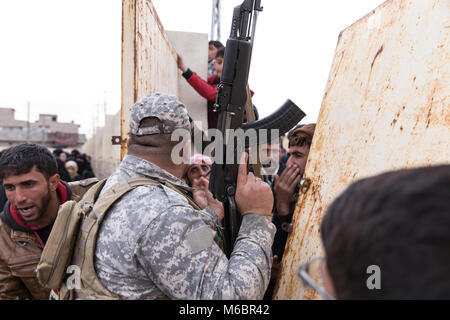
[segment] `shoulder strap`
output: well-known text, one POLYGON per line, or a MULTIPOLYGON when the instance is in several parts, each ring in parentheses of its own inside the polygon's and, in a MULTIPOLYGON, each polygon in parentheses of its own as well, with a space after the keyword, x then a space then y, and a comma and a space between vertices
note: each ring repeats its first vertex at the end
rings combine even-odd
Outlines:
POLYGON ((167 181, 163 181, 153 178, 136 177, 118 182, 112 186, 99 198, 99 195, 106 182, 106 179, 101 180, 89 189, 80 201, 80 205, 85 215, 88 215, 94 219, 102 218, 104 214, 115 201, 116 201, 126 193, 139 186, 146 185, 155 185, 162 184, 186 198, 189 204, 196 210, 202 210, 196 202, 184 191, 167 181), (96 210, 92 210, 95 206, 96 210))
POLYGON ((102 189, 106 182, 106 179, 104 179, 99 181, 88 190, 83 196, 79 202, 79 204, 82 210, 85 214, 89 213, 92 208, 102 189))
POLYGON ((72 262, 81 267, 81 279, 84 285, 83 290, 77 290, 76 296, 80 298, 92 296, 107 299, 119 299, 118 295, 112 293, 101 283, 96 274, 94 263, 95 245, 99 229, 104 217, 110 206, 127 192, 139 186, 146 185, 157 185, 162 184, 184 196, 194 208, 200 209, 198 205, 184 192, 177 187, 166 181, 161 181, 157 179, 139 177, 121 181, 113 185, 100 196, 98 196, 105 183, 104 179, 90 189, 83 199, 86 210, 82 209, 86 214, 82 222, 72 262))
POLYGON ((170 189, 178 193, 184 197, 185 197, 188 202, 194 209, 198 210, 202 210, 200 207, 190 195, 186 192, 181 190, 176 186, 166 181, 162 182, 160 182, 169 188, 170 189))
POLYGON ((121 197, 126 193, 139 186, 146 185, 158 185, 160 181, 150 178, 132 178, 128 180, 124 180, 117 183, 113 185, 103 194, 98 198, 93 207, 89 218, 99 219, 101 220, 108 209, 113 204, 121 197))
POLYGON ((130 190, 142 185, 157 185, 160 183, 154 179, 144 178, 132 178, 132 179, 121 181, 113 185, 100 196, 99 195, 102 188, 106 180, 103 180, 91 188, 89 194, 86 194, 82 201, 84 202, 81 208, 85 214, 80 227, 76 245, 72 261, 73 264, 81 267, 81 280, 83 283, 83 289, 77 290, 75 296, 82 299, 92 296, 103 299, 118 299, 119 296, 110 292, 100 281, 97 276, 94 265, 95 245, 99 229, 105 215, 109 208, 121 197, 130 190))

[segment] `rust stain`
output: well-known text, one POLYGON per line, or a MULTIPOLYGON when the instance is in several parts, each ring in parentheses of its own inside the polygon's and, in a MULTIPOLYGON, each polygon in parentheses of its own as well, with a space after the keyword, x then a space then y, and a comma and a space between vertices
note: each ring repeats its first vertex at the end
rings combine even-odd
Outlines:
POLYGON ((130 98, 136 89, 136 79, 133 75, 130 79, 129 76, 130 70, 125 71, 124 68, 130 69, 134 75, 134 70, 136 63, 136 39, 135 35, 136 25, 136 0, 122 0, 122 71, 121 88, 122 92, 121 103, 121 132, 122 142, 120 152, 120 159, 123 159, 127 151, 126 141, 128 134, 127 121, 126 121, 129 110, 128 106, 130 98), (131 59, 131 61, 125 61, 125 59, 131 59))
POLYGON ((371 70, 373 67, 375 62, 379 55, 383 52, 384 46, 385 45, 382 45, 377 52, 371 64, 371 70))
POLYGON ((381 46, 378 50, 373 59, 371 65, 368 78, 364 95, 364 100, 367 101, 368 97, 371 80, 373 71, 373 69, 375 62, 380 55, 383 51, 384 49, 384 45, 381 45, 381 46))
POLYGON ((283 299, 298 297, 309 299, 314 297, 309 290, 299 286, 299 281, 293 271, 294 265, 320 253, 320 218, 326 209, 331 193, 335 192, 349 180, 355 180, 359 173, 361 177, 397 167, 411 167, 420 164, 430 164, 449 160, 449 144, 450 108, 448 97, 448 78, 450 62, 447 47, 442 45, 448 37, 448 21, 443 12, 430 12, 430 2, 439 4, 441 0, 430 0, 416 5, 414 1, 404 0, 386 2, 384 12, 374 12, 380 16, 368 20, 369 25, 354 26, 340 37, 316 129, 315 143, 310 152, 312 171, 307 171, 310 178, 320 174, 325 178, 315 182, 297 208, 303 216, 296 218, 296 229, 290 237, 286 254, 286 260, 277 297, 283 299), (337 106, 344 106, 346 112, 352 111, 360 113, 346 122, 338 114, 337 106), (420 27, 412 33, 397 33, 403 27, 414 26, 420 13, 420 27), (409 48, 425 53, 423 59, 417 60, 417 55, 408 53, 409 48), (352 144, 345 144, 342 133, 354 140, 352 144), (359 90, 360 80, 368 77, 368 82, 359 90), (368 44, 358 41, 358 37, 370 39, 368 44), (375 26, 380 32, 375 36, 372 30, 375 26), (323 193, 321 200, 314 192, 323 193), (386 130, 390 125, 392 130, 386 130))
POLYGON ((345 51, 344 49, 341 53, 341 56, 336 68, 335 71, 333 80, 331 82, 330 88, 332 88, 337 76, 339 72, 340 66, 343 60, 345 51))
POLYGON ((427 116, 426 124, 426 128, 429 128, 431 122, 432 112, 432 107, 434 106, 430 105, 427 116))

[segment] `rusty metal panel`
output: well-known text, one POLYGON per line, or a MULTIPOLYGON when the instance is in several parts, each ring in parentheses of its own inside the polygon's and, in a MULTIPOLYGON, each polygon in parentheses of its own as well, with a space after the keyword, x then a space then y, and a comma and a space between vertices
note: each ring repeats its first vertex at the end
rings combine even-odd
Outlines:
POLYGON ((178 95, 178 70, 176 60, 176 53, 169 41, 151 0, 122 0, 122 81, 121 134, 122 138, 121 151, 121 158, 123 158, 126 152, 126 145, 125 140, 128 136, 129 132, 129 115, 131 108, 135 101, 148 94, 156 92, 163 92, 178 95))
POLYGON ((358 179, 394 169, 450 162, 450 0, 389 0, 346 29, 340 34, 305 172, 305 176, 313 181, 308 191, 300 196, 293 219, 293 231, 288 240, 282 264, 282 273, 274 299, 314 299, 318 298, 312 290, 303 288, 296 273, 297 266, 315 256, 324 255, 319 232, 321 219, 331 201, 352 182, 358 179))

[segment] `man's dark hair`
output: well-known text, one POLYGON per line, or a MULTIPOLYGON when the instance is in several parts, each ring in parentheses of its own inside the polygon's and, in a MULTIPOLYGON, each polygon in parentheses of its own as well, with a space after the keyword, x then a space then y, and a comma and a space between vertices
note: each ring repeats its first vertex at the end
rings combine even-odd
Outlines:
POLYGON ((225 46, 219 41, 215 40, 210 40, 208 44, 208 45, 212 45, 218 49, 222 48, 223 47, 225 46))
POLYGON ((5 150, 0 159, 0 180, 11 175, 18 175, 30 172, 34 166, 45 176, 47 180, 52 176, 58 172, 56 160, 50 151, 46 147, 35 144, 26 143, 11 147, 5 150))
POLYGON ((75 156, 80 155, 80 153, 77 149, 73 149, 71 152, 71 154, 73 157, 77 157, 75 156))
POLYGON ((297 146, 301 147, 306 145, 309 149, 311 146, 313 137, 315 129, 315 124, 308 124, 304 125, 299 125, 288 133, 288 141, 289 141, 288 145, 289 147, 293 146, 297 146))
POLYGON ((321 225, 321 233, 326 254, 328 270, 338 299, 450 299, 450 165, 405 169, 386 173, 357 181, 348 187, 329 207, 321 225), (366 269, 373 264, 379 267, 381 289, 368 289, 368 278, 373 274, 366 269))
POLYGON ((53 155, 57 157, 59 157, 64 151, 62 149, 58 148, 58 149, 53 150, 53 155))
POLYGON ((219 56, 220 57, 224 58, 225 48, 226 47, 222 47, 218 49, 215 56, 216 60, 219 56))

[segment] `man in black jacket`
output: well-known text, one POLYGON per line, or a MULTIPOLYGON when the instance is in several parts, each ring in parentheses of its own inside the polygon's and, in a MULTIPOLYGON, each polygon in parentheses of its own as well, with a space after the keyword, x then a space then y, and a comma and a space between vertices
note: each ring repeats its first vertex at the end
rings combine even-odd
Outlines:
POLYGON ((67 158, 63 150, 61 149, 55 149, 53 152, 57 165, 58 173, 60 177, 60 179, 64 181, 69 182, 71 181, 70 177, 65 167, 65 160, 64 161, 62 160, 67 158), (63 155, 65 156, 60 156, 63 155))
MULTIPOLYGON (((2 211, 7 200, 5 192, 3 186, 3 181, 4 180, 0 179, 0 212, 2 211)), ((0 150, 0 159, 4 151, 3 149, 1 152, 0 150)))

